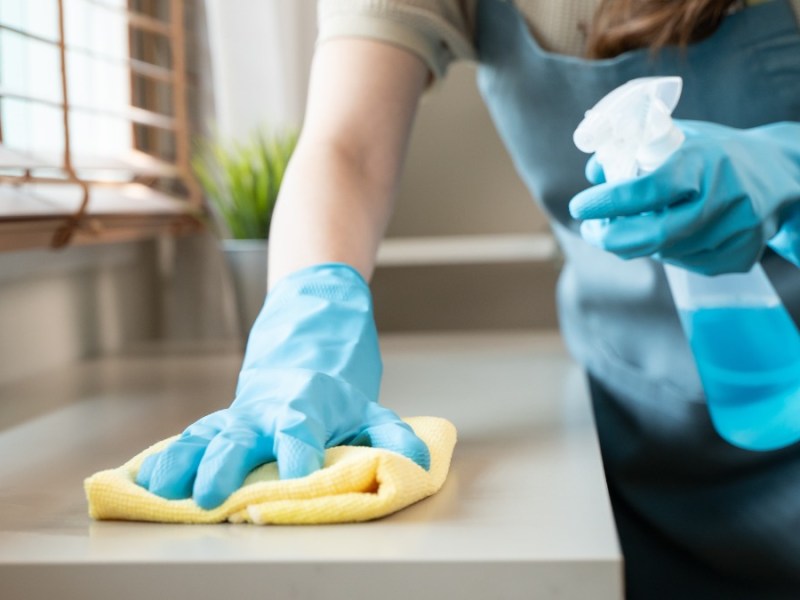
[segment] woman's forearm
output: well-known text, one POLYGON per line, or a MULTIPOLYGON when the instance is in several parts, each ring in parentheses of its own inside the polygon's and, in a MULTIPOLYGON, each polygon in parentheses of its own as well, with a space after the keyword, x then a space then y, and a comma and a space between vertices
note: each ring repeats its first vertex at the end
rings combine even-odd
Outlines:
POLYGON ((286 173, 270 231, 269 281, 271 285, 289 273, 310 265, 327 262, 344 262, 354 267, 367 279, 371 276, 378 245, 388 222, 418 101, 428 76, 427 66, 417 56, 393 46, 369 40, 342 38, 328 41, 318 46, 312 66, 307 110, 302 134, 286 173))
POLYGON ((270 235, 269 272, 270 286, 287 274, 310 265, 326 262, 343 262, 355 267, 367 280, 372 275, 377 249, 390 216, 394 190, 381 182, 371 181, 358 160, 334 144, 321 144, 305 148, 301 142, 286 173, 279 200, 274 213, 270 235))

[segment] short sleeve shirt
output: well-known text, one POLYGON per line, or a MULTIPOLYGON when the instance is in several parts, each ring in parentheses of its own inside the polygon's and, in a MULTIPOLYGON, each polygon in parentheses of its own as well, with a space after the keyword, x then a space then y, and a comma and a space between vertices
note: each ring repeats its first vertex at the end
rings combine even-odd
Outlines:
MULTIPOLYGON (((425 62, 435 79, 443 77, 449 65, 456 60, 474 60, 475 52, 473 31, 477 0, 318 0, 319 33, 318 43, 336 37, 362 37, 374 39, 401 47, 417 55, 425 62)), ((553 52, 575 55, 581 54, 584 46, 584 33, 600 0, 516 0, 516 4, 525 17, 534 35, 542 46, 553 52)), ((800 19, 800 0, 791 0, 796 13, 800 19)), ((768 0, 749 0, 746 4, 754 4, 768 0)))

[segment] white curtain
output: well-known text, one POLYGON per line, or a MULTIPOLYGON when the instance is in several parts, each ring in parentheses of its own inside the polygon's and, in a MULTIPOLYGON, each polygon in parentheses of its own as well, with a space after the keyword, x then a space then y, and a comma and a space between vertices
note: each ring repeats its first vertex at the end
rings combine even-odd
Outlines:
POLYGON ((300 126, 305 105, 309 69, 316 33, 316 0, 206 0, 215 98, 216 128, 223 137, 244 138, 259 127, 278 131, 300 126))

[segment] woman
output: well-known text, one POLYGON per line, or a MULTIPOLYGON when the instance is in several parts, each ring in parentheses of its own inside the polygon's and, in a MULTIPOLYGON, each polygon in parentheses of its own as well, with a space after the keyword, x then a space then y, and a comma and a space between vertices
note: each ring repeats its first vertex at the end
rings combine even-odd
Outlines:
MULTIPOLYGON (((325 446, 365 443, 396 450, 427 467, 427 449, 392 411, 377 405, 381 366, 368 286, 378 245, 388 220, 417 101, 431 78, 442 77, 449 61, 476 58, 482 94, 526 184, 548 214, 567 260, 558 288, 561 328, 573 354, 587 369, 612 500, 626 560, 629 598, 778 599, 800 597, 800 446, 760 454, 738 450, 719 439, 710 424, 699 381, 667 289, 661 260, 707 274, 746 270, 760 258, 779 286, 797 275, 793 267, 766 248, 768 242, 786 257, 796 260, 796 210, 800 205, 800 1, 775 0, 744 8, 729 0, 604 0, 598 7, 586 39, 587 58, 572 57, 583 43, 576 25, 595 8, 593 2, 473 0, 322 0, 320 43, 314 61, 304 130, 284 183, 271 231, 270 294, 251 333, 234 404, 191 425, 178 442, 143 465, 138 483, 168 498, 192 497, 204 508, 219 505, 262 461, 277 460, 282 477, 300 477, 320 467, 325 446), (571 133, 585 110, 612 89, 632 78, 657 74, 682 75, 685 93, 676 113, 688 139, 656 172, 632 181, 605 185, 600 168, 592 161, 585 171, 594 185, 588 188, 583 177, 585 158, 572 146, 571 133), (597 219, 590 244, 580 237, 578 220, 597 219)), ((800 310, 800 292, 783 296, 790 309, 800 310)))

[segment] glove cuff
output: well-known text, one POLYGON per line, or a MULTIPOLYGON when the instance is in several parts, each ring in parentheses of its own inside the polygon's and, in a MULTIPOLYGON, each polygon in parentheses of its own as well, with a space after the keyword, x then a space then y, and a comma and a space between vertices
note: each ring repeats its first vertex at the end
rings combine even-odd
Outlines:
POLYGON ((292 272, 286 275, 275 283, 270 293, 283 287, 305 282, 312 280, 317 281, 320 277, 325 276, 332 278, 341 279, 342 283, 349 282, 361 285, 368 288, 368 283, 356 269, 347 263, 335 262, 327 262, 305 267, 292 272))
POLYGON ((354 303, 371 312, 371 295, 368 284, 356 269, 347 264, 330 262, 319 264, 297 270, 278 280, 269 291, 256 324, 266 312, 276 309, 287 301, 294 303, 303 298, 315 298, 327 302, 350 304, 354 303))

